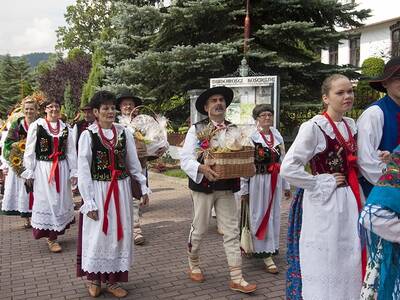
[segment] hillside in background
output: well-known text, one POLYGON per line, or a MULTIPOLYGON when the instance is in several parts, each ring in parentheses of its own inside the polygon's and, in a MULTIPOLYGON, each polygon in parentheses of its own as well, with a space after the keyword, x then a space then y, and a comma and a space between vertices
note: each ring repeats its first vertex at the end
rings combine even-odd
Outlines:
POLYGON ((36 67, 41 61, 46 61, 49 57, 51 53, 47 53, 42 52, 38 53, 32 53, 24 55, 22 56, 26 58, 29 64, 32 68, 36 67))
MULTIPOLYGON (((52 54, 50 53, 38 52, 36 53, 31 53, 20 56, 12 56, 15 57, 22 57, 26 58, 27 61, 32 69, 36 67, 41 61, 46 61, 49 57, 52 54)), ((0 61, 4 56, 6 55, 0 55, 0 61)))

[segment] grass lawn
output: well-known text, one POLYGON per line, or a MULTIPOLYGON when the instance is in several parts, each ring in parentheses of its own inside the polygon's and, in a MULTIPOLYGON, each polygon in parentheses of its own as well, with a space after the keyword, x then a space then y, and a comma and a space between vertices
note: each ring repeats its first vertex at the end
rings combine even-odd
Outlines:
POLYGON ((184 171, 180 169, 169 169, 171 170, 167 170, 164 172, 162 174, 173 177, 183 178, 187 178, 186 172, 185 174, 184 171))

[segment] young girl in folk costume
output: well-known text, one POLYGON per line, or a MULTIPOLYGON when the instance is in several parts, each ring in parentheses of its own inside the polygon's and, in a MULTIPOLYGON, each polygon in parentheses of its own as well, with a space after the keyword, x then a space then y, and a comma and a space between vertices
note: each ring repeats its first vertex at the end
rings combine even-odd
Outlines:
MULTIPOLYGON (((356 133, 356 126, 354 120, 343 116, 352 108, 354 97, 352 85, 348 78, 339 74, 328 77, 322 84, 322 98, 326 108, 325 112, 302 124, 296 139, 283 160, 281 167, 281 176, 291 184, 303 189, 302 212, 302 218, 295 231, 300 237, 298 248, 299 255, 294 258, 288 253, 289 263, 287 299, 350 300, 359 299, 363 274, 365 272, 366 254, 362 249, 358 232, 357 221, 361 206, 359 186, 357 179, 356 160, 356 142, 354 137, 356 133), (311 168, 311 175, 304 169, 308 163, 311 168), (296 263, 301 269, 296 271, 296 263)), ((289 242, 288 251, 293 251, 289 242)), ((290 232, 287 240, 293 242, 290 238, 290 232)))
POLYGON ((28 131, 24 161, 25 170, 21 176, 26 179, 26 184, 34 189, 34 199, 32 209, 32 219, 33 235, 36 240, 46 236, 50 252, 61 252, 62 249, 57 240, 58 236, 64 234, 66 229, 74 222, 74 210, 71 189, 71 184, 75 186, 77 179, 76 158, 76 151, 73 139, 70 130, 65 123, 60 120, 60 113, 61 105, 59 101, 55 100, 49 100, 44 103, 46 116, 45 118, 40 118, 31 124, 28 131))
POLYGON ((133 137, 122 125, 113 124, 116 114, 115 97, 112 93, 105 91, 99 91, 93 97, 90 104, 96 117, 96 122, 88 127, 82 134, 79 141, 78 168, 78 185, 84 203, 80 209, 81 215, 78 244, 78 276, 86 276, 89 281, 88 290, 91 297, 97 297, 101 292, 101 282, 107 283, 107 291, 117 297, 124 297, 129 293, 117 283, 128 281, 128 273, 132 260, 132 229, 133 225, 132 210, 133 205, 132 200, 130 173, 140 184, 144 200, 148 202, 147 195, 146 179, 143 173, 137 155, 133 137))
POLYGON ((14 121, 11 125, 4 143, 3 156, 8 166, 6 170, 7 174, 5 185, 4 197, 2 203, 2 213, 8 215, 19 215, 26 219, 24 226, 26 228, 31 228, 30 222, 31 210, 30 203, 32 206, 33 195, 32 191, 28 193, 24 184, 25 180, 20 177, 23 170, 23 153, 25 149, 26 139, 29 126, 32 123, 36 120, 38 112, 38 102, 28 96, 22 102, 22 109, 24 116, 20 117, 14 121))
POLYGON ((270 105, 260 104, 255 107, 252 114, 257 124, 258 130, 252 135, 252 139, 255 145, 255 153, 256 175, 250 178, 241 178, 241 190, 240 192, 242 201, 249 201, 249 215, 254 251, 254 255, 263 259, 266 267, 266 271, 270 273, 278 273, 278 269, 272 259, 272 255, 277 254, 279 247, 280 219, 280 204, 283 190, 285 190, 285 196, 290 197, 290 186, 279 176, 280 165, 285 151, 283 139, 280 133, 273 127, 273 110, 270 105))

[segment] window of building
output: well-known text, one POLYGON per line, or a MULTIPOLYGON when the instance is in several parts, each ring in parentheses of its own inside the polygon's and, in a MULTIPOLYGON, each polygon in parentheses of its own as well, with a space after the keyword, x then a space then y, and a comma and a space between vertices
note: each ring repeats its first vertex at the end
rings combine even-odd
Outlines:
POLYGON ((338 64, 338 44, 337 44, 329 47, 329 64, 336 65, 338 64))
POLYGON ((391 51, 391 56, 400 56, 400 21, 390 27, 391 31, 391 40, 392 44, 391 51))
POLYGON ((356 38, 352 38, 349 40, 350 52, 350 64, 358 67, 360 62, 360 37, 354 37, 356 38))

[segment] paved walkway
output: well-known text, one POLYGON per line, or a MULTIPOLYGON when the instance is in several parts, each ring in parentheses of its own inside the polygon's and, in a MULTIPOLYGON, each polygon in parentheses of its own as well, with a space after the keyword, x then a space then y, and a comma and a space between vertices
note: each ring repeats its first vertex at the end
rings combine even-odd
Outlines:
MULTIPOLYGON (((135 247, 134 265, 129 274, 129 282, 124 285, 129 291, 128 299, 273 299, 285 299, 285 249, 284 245, 286 232, 287 212, 289 203, 286 199, 282 204, 282 217, 281 252, 275 260, 281 271, 278 275, 267 274, 264 270, 262 261, 255 259, 244 259, 243 271, 247 281, 257 283, 258 290, 250 296, 231 291, 228 287, 229 278, 226 260, 222 245, 222 238, 216 231, 215 219, 210 225, 209 232, 202 245, 201 264, 206 280, 203 284, 192 283, 187 277, 187 262, 185 250, 191 215, 191 202, 186 180, 173 178, 151 172, 150 185, 153 191, 150 206, 143 211, 142 225, 147 241, 145 245, 135 247)), ((23 222, 20 218, 0 215, 0 299, 50 299, 54 300, 65 299, 91 299, 88 295, 83 280, 75 276, 75 265, 77 225, 73 226, 60 240, 63 250, 61 254, 50 254, 45 240, 33 240, 31 231, 22 228, 23 222)), ((99 298, 113 299, 109 294, 103 293, 99 298)))

